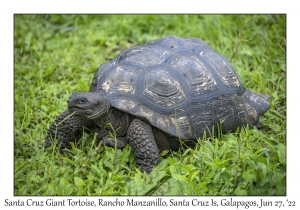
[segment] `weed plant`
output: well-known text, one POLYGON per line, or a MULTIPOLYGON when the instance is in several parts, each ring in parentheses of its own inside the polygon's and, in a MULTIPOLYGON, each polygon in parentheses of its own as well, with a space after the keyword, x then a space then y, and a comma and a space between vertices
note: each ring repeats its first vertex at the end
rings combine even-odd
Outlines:
POLYGON ((286 195, 286 15, 280 15, 181 15, 14 15, 14 22, 14 195, 21 195, 286 195), (56 145, 45 152, 43 146, 48 127, 60 113, 67 109, 67 100, 71 93, 81 91, 88 91, 96 68, 101 64, 113 58, 123 50, 168 35, 199 38, 230 60, 244 84, 251 91, 270 95, 271 108, 260 118, 262 129, 244 127, 233 133, 227 134, 218 133, 209 138, 204 137, 198 140, 196 147, 169 153, 162 152, 160 162, 151 174, 143 173, 136 169, 133 155, 128 145, 122 150, 103 146, 96 143, 93 135, 84 134, 80 141, 74 143, 67 154, 61 155, 56 145))

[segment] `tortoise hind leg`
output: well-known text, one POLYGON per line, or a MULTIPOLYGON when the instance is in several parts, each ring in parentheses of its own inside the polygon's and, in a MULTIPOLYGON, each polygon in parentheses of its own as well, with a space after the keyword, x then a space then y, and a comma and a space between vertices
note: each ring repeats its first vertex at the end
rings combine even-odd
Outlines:
POLYGON ((148 124, 144 122, 139 119, 134 119, 131 123, 128 129, 127 134, 127 138, 132 149, 134 153, 135 159, 137 163, 138 167, 141 167, 141 171, 145 171, 148 173, 152 172, 153 167, 157 165, 159 161, 159 151, 156 143, 154 137, 153 130, 152 132, 152 127, 148 124))

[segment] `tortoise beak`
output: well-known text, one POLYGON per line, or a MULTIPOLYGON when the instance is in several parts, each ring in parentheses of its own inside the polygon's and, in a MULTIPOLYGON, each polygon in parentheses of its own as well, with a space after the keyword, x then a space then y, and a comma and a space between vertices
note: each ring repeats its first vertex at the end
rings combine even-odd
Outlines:
POLYGON ((69 108, 73 108, 78 106, 77 101, 77 100, 80 96, 80 93, 73 93, 68 100, 68 106, 69 108))
POLYGON ((72 97, 72 95, 68 100, 68 108, 71 108, 75 106, 75 101, 72 97))

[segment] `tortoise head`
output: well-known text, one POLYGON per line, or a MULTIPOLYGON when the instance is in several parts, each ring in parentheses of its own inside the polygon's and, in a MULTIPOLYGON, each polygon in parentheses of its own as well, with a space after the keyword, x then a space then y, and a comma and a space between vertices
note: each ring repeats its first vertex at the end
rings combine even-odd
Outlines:
POLYGON ((75 93, 71 95, 68 101, 68 105, 69 111, 70 113, 76 112, 76 115, 90 119, 96 119, 102 116, 107 113, 110 106, 110 101, 101 94, 96 92, 84 92, 82 93, 75 93))

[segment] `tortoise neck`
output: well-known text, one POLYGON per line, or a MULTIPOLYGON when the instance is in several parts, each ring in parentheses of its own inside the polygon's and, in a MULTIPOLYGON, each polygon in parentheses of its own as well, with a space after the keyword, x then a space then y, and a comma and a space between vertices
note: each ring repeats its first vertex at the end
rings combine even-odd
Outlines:
POLYGON ((87 117, 90 119, 96 122, 97 121, 101 120, 102 121, 107 118, 107 116, 111 108, 111 106, 109 100, 105 100, 105 102, 101 103, 101 104, 98 109, 93 115, 87 117))
POLYGON ((116 109, 117 108, 110 107, 106 113, 102 116, 93 120, 95 124, 100 127, 105 129, 109 131, 116 131, 117 136, 125 136, 126 133, 129 125, 132 119, 132 117, 127 113, 125 113, 116 109))

